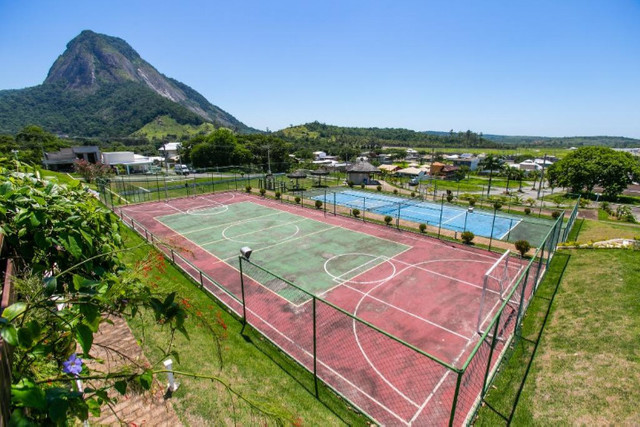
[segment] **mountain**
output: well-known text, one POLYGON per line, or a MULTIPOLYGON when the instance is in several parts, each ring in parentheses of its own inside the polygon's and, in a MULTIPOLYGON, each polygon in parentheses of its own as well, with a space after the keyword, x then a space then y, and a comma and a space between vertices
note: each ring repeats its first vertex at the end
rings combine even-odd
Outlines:
POLYGON ((197 126, 208 123, 229 128, 242 133, 254 133, 258 131, 247 126, 225 111, 209 102, 206 98, 187 85, 162 74, 142 58, 128 43, 121 39, 85 30, 67 44, 67 49, 53 64, 42 85, 24 89, 0 91, 0 132, 15 133, 27 124, 36 124, 52 132, 74 136, 101 137, 127 136, 161 116, 169 116, 179 124, 197 126))

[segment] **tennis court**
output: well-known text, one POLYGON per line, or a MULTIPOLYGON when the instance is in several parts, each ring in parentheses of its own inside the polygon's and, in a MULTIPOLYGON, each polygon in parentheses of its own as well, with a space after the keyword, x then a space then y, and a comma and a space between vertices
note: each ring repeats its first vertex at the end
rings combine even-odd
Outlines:
POLYGON ((316 200, 382 215, 388 215, 405 220, 459 232, 470 231, 479 236, 512 241, 520 239, 525 239, 536 245, 542 240, 552 225, 549 221, 529 218, 525 221, 523 217, 514 215, 477 209, 470 210, 459 206, 449 204, 432 202, 425 200, 380 194, 355 190, 342 190, 325 194, 316 194, 310 198, 316 200))
MULTIPOLYGON (((504 299, 525 271, 523 262, 516 257, 501 265, 501 255, 353 219, 329 215, 321 210, 303 208, 234 192, 126 206, 121 211, 135 228, 160 238, 176 263, 271 341, 331 387, 381 424, 404 425, 447 424, 455 407, 455 424, 463 424, 476 405, 483 386, 482 379, 488 366, 495 366, 498 357, 483 362, 461 382, 457 372, 482 346, 479 331, 484 331, 500 307, 511 302, 504 299), (497 269, 500 273, 500 289, 486 285, 485 272, 497 269), (239 249, 247 245, 253 250, 250 260, 239 265, 239 249)), ((505 316, 496 333, 506 337, 513 330, 520 304, 525 301, 513 301, 510 316, 505 316)), ((508 345, 504 340, 491 346, 498 354, 508 345)), ((522 299, 531 296, 523 290, 522 299)))

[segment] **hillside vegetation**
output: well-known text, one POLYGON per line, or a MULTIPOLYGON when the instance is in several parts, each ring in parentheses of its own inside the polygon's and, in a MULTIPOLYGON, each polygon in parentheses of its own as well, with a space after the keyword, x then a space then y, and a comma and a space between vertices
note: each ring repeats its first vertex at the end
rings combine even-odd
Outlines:
POLYGON ((179 123, 171 116, 167 115, 163 115, 156 118, 132 134, 133 137, 145 138, 149 140, 163 140, 170 138, 183 141, 188 139, 195 135, 201 134, 204 135, 211 133, 216 129, 213 124, 206 122, 196 125, 187 123, 183 124, 179 123))

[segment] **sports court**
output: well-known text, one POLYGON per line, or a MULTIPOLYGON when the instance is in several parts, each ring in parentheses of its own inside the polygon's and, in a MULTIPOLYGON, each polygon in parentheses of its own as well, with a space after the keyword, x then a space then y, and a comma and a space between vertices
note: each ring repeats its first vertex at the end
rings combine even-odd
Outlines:
POLYGON ((380 194, 349 189, 323 194, 315 194, 312 199, 370 212, 384 216, 388 215, 405 220, 459 232, 470 231, 479 236, 496 239, 514 241, 518 239, 526 239, 536 245, 543 239, 552 224, 548 221, 514 215, 478 209, 470 210, 460 206, 418 199, 380 194))
MULTIPOLYGON (((456 387, 456 377, 449 367, 460 368, 479 344, 481 334, 504 301, 504 297, 525 269, 520 259, 438 240, 392 228, 327 214, 321 210, 311 209, 235 192, 212 195, 127 206, 122 211, 138 231, 160 238, 180 266, 239 315, 245 310, 247 321, 283 350, 379 423, 397 425, 447 424, 449 420, 456 387), (249 263, 242 261, 243 281, 239 272, 238 250, 247 245, 253 250, 249 263)), ((461 390, 456 409, 456 423, 464 421, 481 391, 470 376, 461 390)))

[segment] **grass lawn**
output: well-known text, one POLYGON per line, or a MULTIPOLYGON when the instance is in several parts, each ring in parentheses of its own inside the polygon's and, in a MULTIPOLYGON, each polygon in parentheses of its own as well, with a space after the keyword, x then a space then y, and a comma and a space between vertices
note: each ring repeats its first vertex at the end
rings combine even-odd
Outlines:
MULTIPOLYGON (((640 400, 640 347, 637 340, 640 335, 640 305, 637 300, 640 286, 640 254, 635 250, 602 250, 559 251, 546 278, 527 313, 523 327, 523 337, 533 341, 521 340, 514 349, 512 357, 498 376, 486 401, 502 413, 507 414, 511 411, 515 394, 534 347, 534 343, 554 290, 555 283, 566 263, 566 269, 556 295, 513 420, 514 425, 567 424, 592 425, 637 425, 640 421, 637 404, 640 400)), ((587 221, 576 240, 585 240, 584 235, 598 235, 602 239, 618 237, 619 231, 616 224, 587 221)), ((478 425, 494 425, 505 422, 485 405, 479 412, 478 425)))
MULTIPOLYGON (((161 293, 175 291, 188 302, 194 314, 186 321, 190 340, 179 334, 175 340, 175 347, 179 353, 179 361, 174 356, 174 370, 220 377, 241 393, 264 408, 276 408, 290 415, 288 423, 295 419, 301 425, 367 425, 369 420, 350 409, 348 404, 321 386, 319 400, 314 397, 312 376, 300 368, 287 357, 250 330, 245 338, 240 333, 241 323, 225 311, 173 266, 167 265, 166 273, 159 275, 152 273, 149 278, 161 293), (215 325, 216 330, 226 335, 222 342, 222 363, 218 359, 211 331, 199 325, 198 316, 215 325)), ((201 379, 179 376, 180 387, 171 400, 182 422, 188 425, 272 425, 273 423, 237 398, 233 397, 220 385, 208 379, 201 379)), ((160 348, 166 346, 168 339, 167 331, 155 325, 147 312, 143 317, 136 317, 129 323, 137 339, 142 342, 144 352, 152 363, 157 362, 162 354, 160 348)), ((142 258, 151 250, 146 246, 125 254, 126 263, 133 264, 142 258)), ((128 245, 134 246, 142 241, 135 233, 126 229, 124 234, 128 245)))
MULTIPOLYGON (((634 224, 616 221, 601 221, 585 220, 580 228, 580 232, 577 239, 578 243, 587 243, 591 241, 595 242, 605 240, 617 238, 629 238, 640 237, 640 224, 634 224)), ((580 222, 578 221, 576 226, 580 226, 580 222)))

